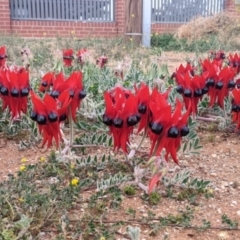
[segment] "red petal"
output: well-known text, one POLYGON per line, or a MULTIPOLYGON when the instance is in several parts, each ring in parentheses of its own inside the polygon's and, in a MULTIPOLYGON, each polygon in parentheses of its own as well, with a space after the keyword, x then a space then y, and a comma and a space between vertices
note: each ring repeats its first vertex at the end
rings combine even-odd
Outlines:
POLYGON ((158 173, 154 175, 150 180, 148 184, 148 194, 150 194, 153 190, 154 188, 158 183, 160 179, 161 175, 161 173, 158 173))

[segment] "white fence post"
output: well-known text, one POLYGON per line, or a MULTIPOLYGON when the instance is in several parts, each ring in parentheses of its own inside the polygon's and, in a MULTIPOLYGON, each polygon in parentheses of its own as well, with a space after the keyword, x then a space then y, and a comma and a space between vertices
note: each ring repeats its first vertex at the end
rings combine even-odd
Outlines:
POLYGON ((143 12, 142 29, 142 45, 145 47, 150 47, 151 45, 151 11, 152 13, 151 6, 151 0, 143 0, 143 12))

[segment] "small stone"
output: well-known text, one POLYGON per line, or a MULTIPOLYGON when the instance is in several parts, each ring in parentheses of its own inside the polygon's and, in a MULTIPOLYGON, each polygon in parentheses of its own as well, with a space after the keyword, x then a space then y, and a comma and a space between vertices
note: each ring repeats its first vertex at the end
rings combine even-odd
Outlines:
POLYGON ((188 165, 188 162, 186 160, 182 160, 181 163, 182 166, 184 166, 188 165))
POLYGON ((217 174, 213 172, 209 175, 211 176, 215 176, 213 177, 217 176, 217 174))
POLYGON ((231 184, 233 188, 238 188, 239 187, 239 183, 235 181, 231 184))
POLYGON ((220 215, 222 212, 221 208, 218 208, 217 211, 220 215))
POLYGON ((222 186, 224 187, 228 187, 229 186, 227 182, 223 181, 222 182, 222 186))
POLYGON ((237 205, 237 201, 232 201, 233 206, 234 205, 237 205))
POLYGON ((240 209, 238 212, 237 210, 237 215, 239 215, 240 217, 240 209))
POLYGON ((211 154, 212 159, 213 158, 216 158, 217 156, 217 154, 211 154))

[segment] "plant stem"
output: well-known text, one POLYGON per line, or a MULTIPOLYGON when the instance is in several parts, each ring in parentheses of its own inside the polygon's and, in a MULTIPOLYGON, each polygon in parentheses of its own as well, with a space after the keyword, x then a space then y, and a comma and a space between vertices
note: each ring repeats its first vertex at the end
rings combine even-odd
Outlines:
POLYGON ((144 131, 144 133, 141 140, 138 145, 136 149, 136 151, 138 151, 142 144, 147 134, 148 127, 146 127, 144 131))
MULTIPOLYGON (((71 109, 70 106, 68 110, 69 114, 69 121, 70 133, 69 146, 72 146, 73 144, 74 135, 73 126, 73 122, 71 109)), ((68 154, 72 153, 71 152, 71 147, 69 147, 68 154)))
POLYGON ((156 142, 155 147, 152 153, 150 158, 156 155, 157 150, 162 138, 161 134, 158 138, 157 143, 156 142))
POLYGON ((198 117, 200 116, 196 117, 195 121, 196 120, 200 120, 208 122, 220 122, 216 119, 212 118, 198 117))
POLYGON ((70 145, 70 147, 79 148, 81 148, 86 147, 84 148, 89 147, 99 147, 103 148, 101 147, 106 148, 110 148, 107 146, 102 145, 90 144, 87 144, 83 145, 70 145))

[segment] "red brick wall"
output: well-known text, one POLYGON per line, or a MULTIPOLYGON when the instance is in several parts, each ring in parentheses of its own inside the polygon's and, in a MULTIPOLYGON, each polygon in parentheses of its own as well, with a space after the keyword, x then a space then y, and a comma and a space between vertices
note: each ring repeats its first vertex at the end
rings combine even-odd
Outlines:
POLYGON ((237 15, 239 15, 240 13, 240 5, 236 4, 235 5, 235 0, 225 0, 225 6, 227 10, 230 14, 237 15))
POLYGON ((54 37, 58 36, 65 37, 73 36, 81 38, 86 37, 116 37, 124 33, 124 23, 125 0, 116 0, 116 10, 115 21, 113 22, 98 23, 94 22, 86 22, 64 21, 45 21, 23 20, 10 20, 9 4, 9 0, 1 0, 0 8, 1 12, 0 17, 0 34, 11 33, 16 34, 25 37, 44 37, 42 36, 50 37, 54 37))
MULTIPOLYGON (((65 37, 73 35, 80 38, 87 37, 111 37, 124 36, 125 22, 125 0, 116 0, 116 10, 115 21, 106 23, 85 22, 63 21, 32 21, 12 20, 10 19, 9 4, 9 0, 1 0, 0 9, 0 34, 8 34, 10 33, 17 34, 24 37, 54 37, 58 36, 65 37)), ((177 29, 182 24, 174 24, 152 23, 152 32, 156 32, 160 33, 165 32, 171 32, 177 29)), ((235 6, 235 0, 225 0, 225 4, 226 10, 231 14, 238 15, 238 13, 240 17, 240 6, 235 6)))
POLYGON ((1 0, 0 9, 0 33, 3 34, 9 34, 10 32, 10 19, 9 4, 9 0, 1 0))

